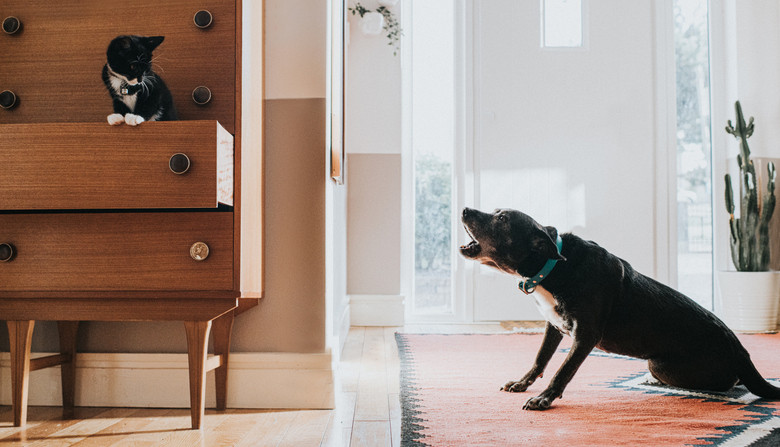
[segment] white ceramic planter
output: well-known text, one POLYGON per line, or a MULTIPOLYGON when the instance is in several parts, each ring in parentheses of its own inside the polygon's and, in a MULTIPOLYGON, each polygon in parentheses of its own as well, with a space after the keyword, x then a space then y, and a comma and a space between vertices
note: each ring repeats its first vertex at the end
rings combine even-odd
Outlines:
POLYGON ((778 307, 780 307, 780 272, 729 272, 718 272, 718 277, 721 295, 722 311, 724 322, 733 330, 739 332, 772 332, 777 330, 778 322, 778 307))
POLYGON ((362 17, 360 21, 360 28, 363 34, 368 35, 378 35, 382 32, 384 25, 385 18, 381 13, 377 12, 366 12, 362 17))

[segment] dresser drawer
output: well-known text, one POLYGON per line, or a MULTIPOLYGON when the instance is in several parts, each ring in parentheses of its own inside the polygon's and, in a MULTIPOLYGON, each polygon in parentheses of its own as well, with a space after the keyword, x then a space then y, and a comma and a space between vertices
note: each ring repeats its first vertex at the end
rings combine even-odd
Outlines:
POLYGON ((106 62, 106 50, 112 39, 121 34, 135 34, 145 36, 165 35, 165 40, 153 53, 153 68, 163 79, 171 92, 181 120, 219 120, 228 131, 235 133, 236 91, 236 44, 237 40, 236 1, 151 0, 88 0, 66 1, 30 0, 1 0, 0 5, 0 21, 12 15, 22 22, 22 30, 12 36, 0 31, 0 91, 11 90, 18 96, 18 105, 8 110, 0 108, 0 124, 25 123, 80 122, 106 123, 106 118, 112 111, 112 101, 101 79, 102 68, 106 62), (201 9, 208 10, 214 18, 208 28, 197 28, 193 17, 201 9), (195 104, 192 93, 201 85, 211 90, 211 101, 204 105, 195 104))
POLYGON ((233 137, 215 121, 179 121, 175 122, 148 122, 134 128, 129 126, 110 126, 106 123, 13 124, 0 126, 0 210, 89 209, 182 208, 215 208, 219 202, 233 205, 233 137))
POLYGON ((194 212, 170 213, 155 213, 35 214, 0 214, 0 243, 13 245, 15 254, 10 261, 0 262, 0 291, 11 291, 190 290, 233 290, 233 214, 228 212, 194 212), (206 258, 197 262, 191 255, 191 247, 198 242, 205 243, 209 248, 206 258))

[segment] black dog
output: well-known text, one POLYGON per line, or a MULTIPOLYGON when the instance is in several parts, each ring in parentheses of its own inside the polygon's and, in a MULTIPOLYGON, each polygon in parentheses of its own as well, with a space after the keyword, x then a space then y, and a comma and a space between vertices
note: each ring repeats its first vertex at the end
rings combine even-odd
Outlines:
POLYGON ((648 360, 649 370, 656 379, 671 386, 697 390, 726 391, 741 381, 751 392, 763 398, 780 399, 780 389, 765 381, 751 361, 748 353, 731 330, 713 314, 679 292, 633 270, 629 263, 611 254, 593 242, 586 241, 570 233, 559 236, 555 228, 542 226, 530 217, 518 211, 502 209, 490 214, 465 207, 461 219, 473 241, 459 248, 462 255, 523 279, 520 289, 528 293, 534 291, 537 304, 547 320, 543 341, 533 366, 520 380, 507 383, 501 390, 512 392, 524 392, 543 372, 565 333, 573 337, 573 345, 567 357, 547 388, 539 395, 528 400, 523 409, 545 411, 564 390, 584 360, 595 347, 605 351, 648 360))

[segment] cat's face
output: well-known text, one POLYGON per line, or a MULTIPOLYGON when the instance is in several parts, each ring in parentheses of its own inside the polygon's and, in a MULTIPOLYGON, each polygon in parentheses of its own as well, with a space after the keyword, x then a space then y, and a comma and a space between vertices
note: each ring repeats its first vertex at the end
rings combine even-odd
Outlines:
POLYGON ((111 70, 127 79, 128 83, 134 84, 138 82, 142 82, 145 75, 151 71, 152 51, 163 42, 164 36, 145 37, 139 36, 130 35, 126 36, 119 36, 112 40, 107 49, 107 61, 111 70))

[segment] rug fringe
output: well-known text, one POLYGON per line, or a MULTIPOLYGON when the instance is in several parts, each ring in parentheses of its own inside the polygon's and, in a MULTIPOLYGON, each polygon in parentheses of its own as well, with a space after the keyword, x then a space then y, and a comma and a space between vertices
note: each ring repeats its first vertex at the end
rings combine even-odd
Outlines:
POLYGON ((413 365, 413 357, 409 348, 408 343, 403 334, 395 332, 395 336, 398 348, 399 356, 401 361, 400 380, 401 388, 399 397, 402 410, 402 416, 401 445, 405 447, 424 447, 429 445, 419 440, 426 437, 421 433, 426 427, 421 424, 426 421, 418 416, 422 415, 419 404, 420 400, 416 396, 416 382, 413 365))

